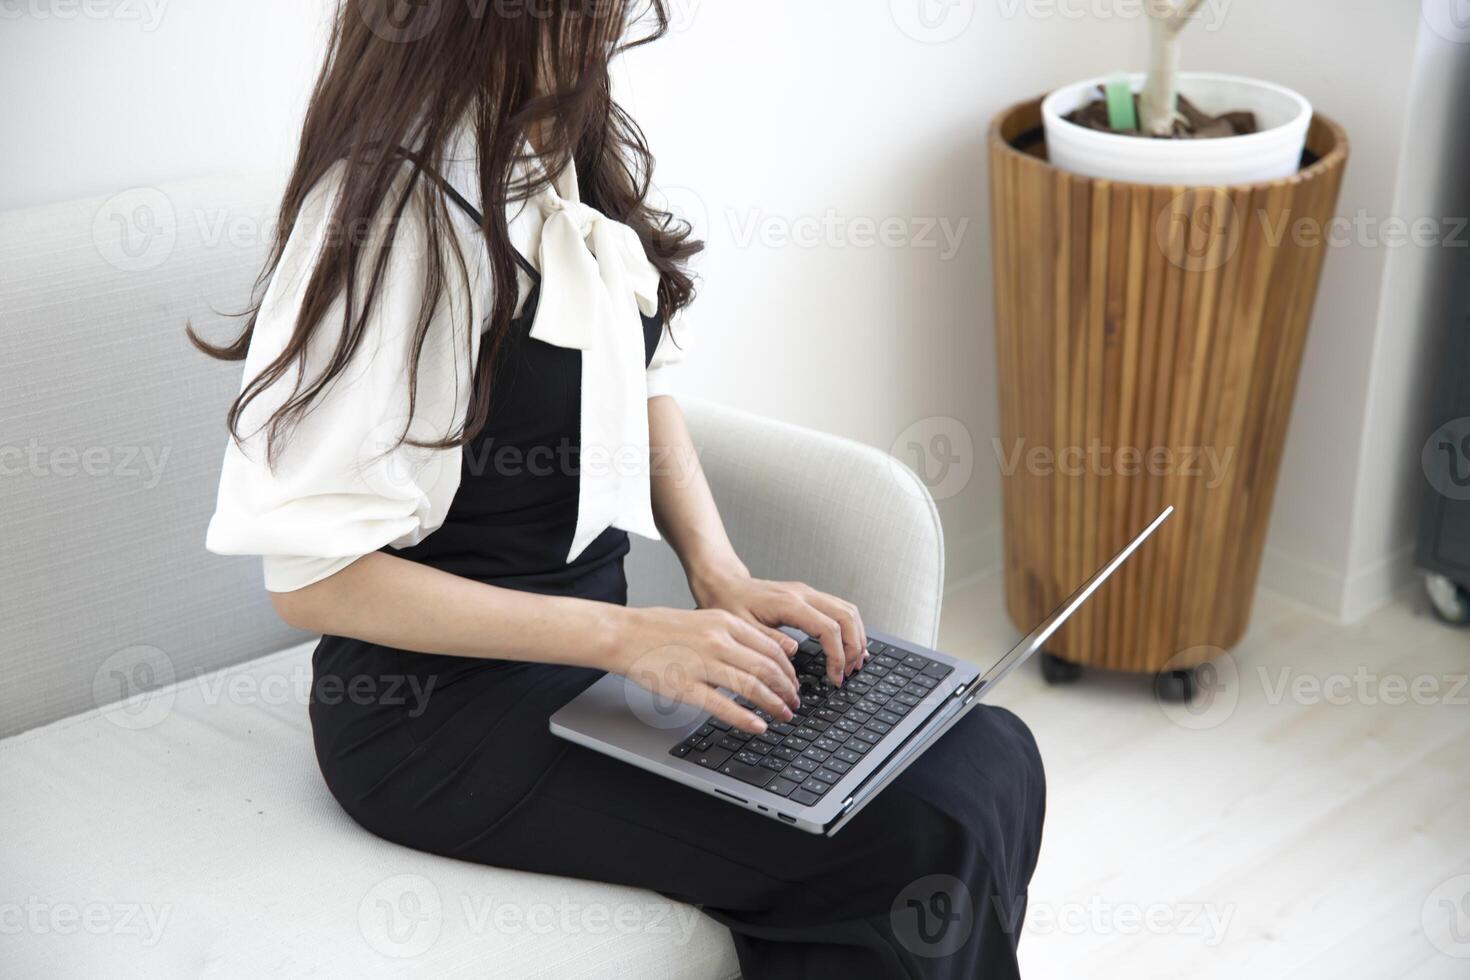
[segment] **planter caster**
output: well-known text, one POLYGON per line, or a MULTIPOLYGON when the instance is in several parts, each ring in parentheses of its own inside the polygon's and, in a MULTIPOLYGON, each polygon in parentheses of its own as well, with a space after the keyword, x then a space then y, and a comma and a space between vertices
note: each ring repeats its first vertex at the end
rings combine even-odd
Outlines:
POLYGON ((1168 703, 1187 703, 1192 701, 1198 688, 1196 673, 1192 668, 1184 670, 1169 670, 1158 673, 1154 680, 1155 695, 1159 700, 1168 703))
POLYGON ((1042 675, 1046 682, 1053 685, 1071 683, 1079 679, 1082 672, 1082 666, 1043 650, 1040 659, 1042 675))
POLYGON ((1470 591, 1442 575, 1430 573, 1425 576, 1425 587, 1435 613, 1441 620, 1452 625, 1462 625, 1470 624, 1470 591))

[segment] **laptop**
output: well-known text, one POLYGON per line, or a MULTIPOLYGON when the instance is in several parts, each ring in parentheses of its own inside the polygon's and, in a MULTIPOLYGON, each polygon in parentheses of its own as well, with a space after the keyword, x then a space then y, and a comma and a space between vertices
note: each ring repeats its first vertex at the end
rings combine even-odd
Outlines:
POLYGON ((1000 660, 985 671, 937 651, 869 630, 869 660, 837 688, 825 679, 820 645, 799 631, 786 630, 800 645, 793 661, 801 684, 801 709, 791 721, 783 724, 740 697, 734 699, 769 723, 766 733, 754 736, 689 706, 659 697, 624 677, 608 674, 550 717, 551 733, 810 833, 833 836, 918 757, 1035 652, 1174 512, 1170 506, 1000 660))

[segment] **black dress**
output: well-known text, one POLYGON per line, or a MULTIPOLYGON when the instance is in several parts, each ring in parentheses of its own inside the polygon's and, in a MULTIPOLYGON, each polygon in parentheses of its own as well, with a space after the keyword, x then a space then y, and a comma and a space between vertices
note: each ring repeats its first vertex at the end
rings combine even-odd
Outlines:
MULTIPOLYGON (((832 839, 807 834, 550 735, 547 717, 601 676, 593 670, 519 662, 425 655, 329 635, 316 648, 310 716, 320 768, 332 794, 354 820, 375 835, 419 850, 500 867, 642 887, 697 906, 732 930, 743 973, 748 978, 1017 977, 1015 951, 1041 835, 1045 792, 1041 762, 1031 734, 1015 716, 999 707, 974 710, 832 839)), ((581 354, 528 337, 539 281, 496 365, 489 425, 463 453, 461 484, 443 526, 418 546, 393 553, 468 578, 522 591, 625 604, 627 534, 610 528, 569 565, 565 561, 576 523, 581 354)), ((662 324, 645 320, 645 350, 651 359, 662 324)))

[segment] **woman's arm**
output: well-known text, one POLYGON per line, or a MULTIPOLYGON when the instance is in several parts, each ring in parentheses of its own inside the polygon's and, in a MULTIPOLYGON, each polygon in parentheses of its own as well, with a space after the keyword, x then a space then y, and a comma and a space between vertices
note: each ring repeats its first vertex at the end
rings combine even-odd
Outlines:
POLYGON ((753 578, 736 553, 725 530, 679 406, 672 397, 662 396, 649 399, 649 418, 653 509, 660 531, 680 557, 696 601, 702 609, 722 609, 759 628, 791 654, 796 645, 774 627, 791 626, 819 639, 826 653, 829 678, 837 685, 866 658, 866 636, 858 609, 850 603, 795 582, 771 582, 753 578))
POLYGON ((606 669, 615 652, 619 607, 582 600, 541 596, 489 586, 383 552, 364 556, 328 578, 298 591, 269 593, 278 615, 288 624, 310 632, 346 636, 409 651, 467 657, 530 659, 540 662, 606 669))
POLYGON ((296 591, 270 594, 278 614, 289 624, 308 631, 344 636, 416 652, 582 666, 621 674, 661 695, 699 707, 742 729, 758 733, 766 728, 761 719, 717 693, 718 686, 738 692, 776 718, 789 719, 798 701, 795 673, 778 644, 744 619, 728 612, 630 608, 588 600, 537 595, 480 583, 379 551, 365 556, 323 580, 296 591))

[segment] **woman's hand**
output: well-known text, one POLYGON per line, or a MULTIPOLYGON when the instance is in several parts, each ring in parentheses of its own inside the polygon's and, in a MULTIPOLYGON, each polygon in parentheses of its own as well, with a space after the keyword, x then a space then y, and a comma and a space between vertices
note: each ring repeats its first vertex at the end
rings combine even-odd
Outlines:
POLYGON ((755 579, 742 569, 704 577, 692 582, 692 589, 700 608, 725 610, 762 631, 783 648, 788 656, 795 654, 796 642, 775 627, 786 626, 794 627, 817 639, 825 652, 828 679, 837 686, 866 660, 867 637, 858 609, 851 602, 823 593, 800 582, 780 582, 755 579))
MULTIPOLYGON (((659 396, 648 400, 650 447, 660 465, 652 466, 651 481, 654 512, 661 532, 673 547, 686 571, 694 597, 705 615, 724 615, 728 634, 738 633, 746 650, 757 646, 743 637, 758 636, 768 657, 774 650, 784 676, 795 682, 795 673, 787 659, 796 652, 796 643, 776 627, 795 627, 818 639, 825 652, 828 679, 836 686, 866 658, 866 634, 857 609, 850 603, 798 583, 765 581, 752 578, 730 543, 680 409, 673 398, 659 396), (729 624, 738 623, 744 630, 737 631, 729 624)), ((646 652, 653 645, 646 642, 640 649, 646 652)))
POLYGON ((789 721, 799 703, 798 682, 785 648, 761 628, 732 613, 718 610, 643 609, 627 609, 620 619, 606 668, 622 675, 659 696, 697 707, 744 731, 759 734, 766 730, 766 722, 716 690, 721 687, 740 695, 778 720, 789 721))

